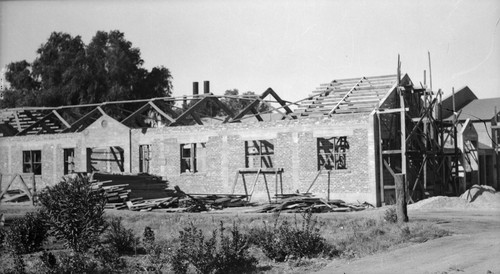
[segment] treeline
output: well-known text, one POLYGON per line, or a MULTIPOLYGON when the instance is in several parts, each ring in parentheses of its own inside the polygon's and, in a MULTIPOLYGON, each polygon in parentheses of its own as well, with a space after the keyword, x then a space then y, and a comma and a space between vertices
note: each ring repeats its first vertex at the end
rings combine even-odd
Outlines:
POLYGON ((85 104, 121 100, 143 99, 156 97, 171 96, 173 87, 171 71, 163 66, 155 67, 149 71, 142 67, 144 62, 141 58, 140 50, 132 46, 131 42, 126 40, 122 32, 115 30, 110 32, 98 31, 87 46, 78 35, 74 37, 69 34, 60 32, 53 32, 45 43, 38 48, 36 59, 31 63, 25 60, 9 63, 7 67, 5 78, 11 85, 5 92, 3 98, 0 102, 0 108, 9 108, 27 106, 52 106, 85 104))

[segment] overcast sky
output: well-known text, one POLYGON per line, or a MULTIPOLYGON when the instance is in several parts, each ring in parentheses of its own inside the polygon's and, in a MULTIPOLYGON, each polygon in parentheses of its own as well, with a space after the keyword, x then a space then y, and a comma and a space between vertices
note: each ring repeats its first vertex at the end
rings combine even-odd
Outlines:
POLYGON ((481 98, 500 97, 500 0, 464 1, 399 1, 393 0, 371 1, 256 1, 202 0, 138 1, 96 1, 0 1, 0 67, 14 61, 26 60, 32 62, 40 45, 46 42, 51 32, 58 31, 81 36, 86 45, 98 30, 119 30, 125 33, 125 38, 140 48, 146 69, 162 65, 170 69, 174 78, 174 97, 191 93, 193 81, 211 80, 211 92, 222 95, 226 89, 238 88, 240 92, 253 91, 259 94, 270 86, 285 99, 293 101, 306 97, 320 84, 336 79, 392 74, 396 73, 398 52, 401 56, 403 73, 408 73, 414 82, 423 81, 423 71, 428 69, 428 50, 431 54, 433 89, 442 88, 450 96, 452 87, 459 88, 467 85, 481 98))

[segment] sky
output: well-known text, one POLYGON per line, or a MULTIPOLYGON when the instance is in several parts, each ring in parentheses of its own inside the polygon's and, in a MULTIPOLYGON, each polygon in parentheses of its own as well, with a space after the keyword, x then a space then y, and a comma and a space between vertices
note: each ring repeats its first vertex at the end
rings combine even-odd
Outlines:
POLYGON ((212 93, 222 95, 225 90, 236 88, 241 92, 252 91, 259 94, 271 87, 285 100, 296 101, 306 97, 319 85, 336 79, 395 74, 397 70, 398 53, 401 57, 402 73, 408 73, 413 82, 424 82, 424 69, 429 73, 428 51, 430 52, 433 90, 443 89, 446 98, 452 91, 468 85, 479 98, 500 97, 500 0, 436 1, 432 0, 414 1, 404 0, 340 1, 236 0, 158 0, 126 1, 110 0, 70 1, 0 1, 0 67, 4 67, 11 62, 25 60, 32 62, 36 57, 36 51, 54 31, 80 35, 87 45, 97 31, 120 30, 127 40, 140 49, 145 69, 164 65, 173 75, 173 97, 192 94, 192 82, 210 81, 212 93))

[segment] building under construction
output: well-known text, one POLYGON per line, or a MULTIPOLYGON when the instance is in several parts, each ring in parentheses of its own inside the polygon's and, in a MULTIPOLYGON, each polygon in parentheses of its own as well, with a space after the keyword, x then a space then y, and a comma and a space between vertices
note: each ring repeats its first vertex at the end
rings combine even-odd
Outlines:
POLYGON ((45 186, 57 183, 64 174, 76 172, 125 173, 146 173, 160 176, 189 193, 210 194, 235 193, 248 195, 254 201, 272 201, 274 197, 289 193, 311 193, 322 198, 366 202, 376 205, 395 203, 395 182, 403 181, 410 202, 434 195, 457 195, 473 184, 488 184, 498 189, 500 176, 499 163, 499 113, 495 106, 500 106, 500 98, 481 102, 467 87, 444 99, 441 91, 431 91, 425 84, 413 82, 408 75, 391 75, 334 80, 321 85, 309 97, 297 102, 287 102, 270 88, 259 96, 221 96, 210 94, 208 81, 204 83, 204 94, 198 94, 198 83, 193 83, 193 95, 73 106, 48 107, 28 107, 0 110, 0 180, 3 194, 7 189, 18 188, 31 195, 45 186), (226 105, 227 99, 248 101, 246 107, 235 113, 226 105), (207 108, 218 108, 218 115, 207 115, 207 108), (476 108, 482 111, 481 115, 473 114, 476 108))

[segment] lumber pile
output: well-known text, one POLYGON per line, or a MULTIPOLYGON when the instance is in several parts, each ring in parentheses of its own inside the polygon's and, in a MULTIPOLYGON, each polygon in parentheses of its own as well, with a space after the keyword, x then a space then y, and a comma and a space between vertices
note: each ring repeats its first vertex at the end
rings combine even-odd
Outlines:
POLYGON ((92 176, 92 180, 99 182, 107 182, 105 186, 114 186, 127 185, 126 189, 130 190, 128 198, 132 199, 134 198, 151 199, 155 199, 164 198, 168 196, 165 190, 168 185, 167 181, 162 180, 162 177, 145 174, 133 174, 128 175, 118 174, 94 173, 92 176))
POLYGON ((150 199, 146 200, 142 199, 137 199, 133 201, 127 201, 126 203, 129 209, 135 211, 151 211, 151 210, 167 212, 200 212, 231 207, 244 206, 248 204, 245 195, 213 194, 204 195, 202 194, 188 194, 183 191, 176 185, 173 190, 168 191, 170 197, 159 199, 150 199))
POLYGON ((313 197, 309 194, 289 194, 285 195, 281 195, 277 196, 276 203, 266 205, 253 212, 260 213, 271 213, 275 212, 288 213, 297 213, 310 211, 314 213, 335 212, 340 212, 359 211, 374 206, 366 202, 357 204, 347 203, 341 200, 333 200, 327 201, 323 199, 313 197))

